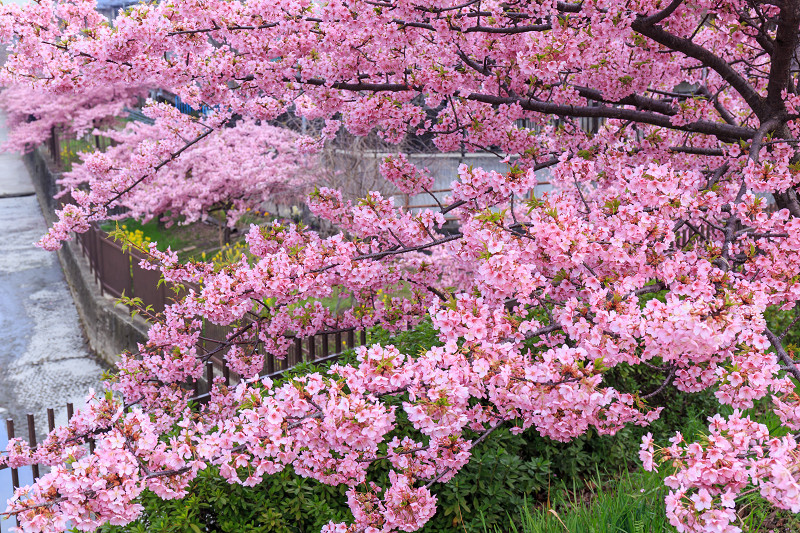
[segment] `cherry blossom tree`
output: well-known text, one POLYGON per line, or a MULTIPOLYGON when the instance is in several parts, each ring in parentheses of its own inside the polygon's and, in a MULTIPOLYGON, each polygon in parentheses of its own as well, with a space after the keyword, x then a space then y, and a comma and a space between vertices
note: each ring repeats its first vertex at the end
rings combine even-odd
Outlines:
MULTIPOLYGON (((187 129, 188 136, 153 143, 132 172, 117 172, 103 155, 86 156, 94 185, 65 210, 42 244, 52 249, 154 177, 229 114, 269 121, 288 112, 325 124, 320 137, 330 139, 343 127, 356 136, 374 132, 397 143, 408 134, 431 136, 440 151, 487 150, 509 158, 508 173, 460 167, 448 203, 412 214, 375 192, 354 204, 332 189, 318 189, 308 199, 316 213, 333 221, 343 233, 325 239, 300 226, 251 228, 248 238, 251 259, 217 270, 204 263, 179 264, 174 253, 149 251, 167 281, 201 285, 154 323, 138 354, 124 356, 107 393, 33 451, 14 440, 3 460, 12 466, 37 461, 53 466, 35 485, 19 490, 9 509, 28 531, 53 531, 69 522, 80 530, 136 519, 137 497, 145 488, 164 498, 180 498, 197 472, 213 463, 229 481, 249 485, 286 467, 324 483, 347 485, 352 522, 326 525, 325 531, 414 531, 436 512, 432 483, 448 481, 469 459, 471 448, 503 423, 566 441, 590 429, 612 434, 627 424, 647 425, 660 415, 646 401, 662 390, 618 391, 603 380, 609 369, 623 365, 643 366, 687 394, 709 389, 735 413, 711 418, 708 437, 690 444, 677 434, 670 447, 659 449, 646 437, 639 455, 648 469, 665 459, 677 470, 667 478, 669 519, 682 531, 737 532, 736 497, 752 489, 777 507, 800 512, 797 431, 800 427, 799 368, 783 331, 771 331, 763 318, 767 309, 794 309, 800 296, 800 204, 798 200, 798 0, 543 1, 455 0, 208 1, 182 0, 134 7, 109 27, 88 1, 38 1, 24 8, 5 6, 0 31, 13 44, 4 77, 35 80, 42 90, 60 94, 146 78, 175 89, 192 106, 219 106, 218 123, 187 129), (295 336, 377 325, 390 330, 430 319, 442 343, 421 354, 403 353, 391 345, 361 348, 356 363, 278 383, 257 378, 265 353, 283 354, 295 336), (207 406, 192 412, 180 384, 201 377, 204 359, 197 349, 202 320, 238 327, 217 349, 244 379, 235 387, 216 383, 207 406), (785 426, 779 437, 741 412, 764 398, 785 426), (349 295, 355 303, 345 314, 333 315, 319 301, 334 294, 349 295), (557 191, 534 199, 535 171, 548 168, 557 191), (390 464, 389 485, 379 487, 368 477, 370 464, 390 464), (458 232, 442 231, 445 213, 458 217, 458 232), (394 435, 400 417, 414 425, 414 434, 394 435), (586 131, 583 120, 602 119, 598 132, 586 131), (90 437, 98 441, 92 455, 79 446, 90 437), (401 294, 385 305, 377 291, 401 294)), ((382 175, 409 195, 430 190, 432 177, 400 156, 384 161, 382 175)))
MULTIPOLYGON (((8 140, 1 148, 6 151, 29 151, 50 137, 55 127, 62 138, 79 138, 87 134, 101 135, 116 142, 101 156, 116 173, 145 175, 151 169, 149 152, 168 142, 182 147, 187 143, 186 134, 199 136, 185 150, 184 157, 168 160, 151 179, 120 196, 118 205, 126 208, 123 216, 131 216, 145 221, 158 216, 168 222, 192 223, 216 211, 223 213, 224 226, 233 227, 244 210, 258 208, 266 199, 297 202, 307 190, 317 163, 313 153, 317 146, 288 128, 239 120, 230 127, 213 128, 199 123, 195 117, 182 114, 170 106, 150 102, 143 110, 153 117, 153 124, 131 120, 120 130, 125 108, 134 106, 147 92, 143 85, 96 86, 85 92, 54 95, 29 84, 15 83, 0 92, 0 106, 7 114, 8 140), (227 166, 217 165, 218 160, 227 161, 227 166)), ((59 182, 66 192, 93 186, 96 179, 93 168, 81 162, 64 174, 59 182)), ((109 181, 108 175, 102 174, 97 179, 109 181)))
POLYGON ((125 107, 135 105, 138 99, 147 93, 142 85, 130 85, 110 84, 106 86, 96 86, 80 92, 55 94, 29 82, 18 82, 4 88, 0 95, 0 106, 6 114, 6 126, 9 132, 7 141, 0 148, 5 151, 15 151, 28 152, 51 137, 53 128, 58 128, 60 134, 77 138, 98 128, 113 126, 117 122, 125 107))
POLYGON ((312 153, 313 144, 301 150, 303 138, 287 128, 242 119, 230 127, 213 128, 164 104, 152 104, 143 110, 154 117, 153 124, 130 122, 124 130, 103 132, 117 143, 102 154, 89 155, 86 162, 74 166, 59 181, 65 192, 87 184, 90 189, 102 186, 116 175, 147 177, 152 169, 152 150, 165 151, 164 145, 185 147, 179 158, 170 159, 151 178, 141 182, 119 197, 119 205, 127 208, 121 216, 132 217, 146 221, 157 217, 169 223, 190 224, 219 211, 228 227, 233 227, 244 211, 259 208, 265 200, 299 201, 308 190, 316 163, 312 153), (99 173, 97 161, 105 162, 99 173), (198 140, 189 146, 187 137, 198 140))

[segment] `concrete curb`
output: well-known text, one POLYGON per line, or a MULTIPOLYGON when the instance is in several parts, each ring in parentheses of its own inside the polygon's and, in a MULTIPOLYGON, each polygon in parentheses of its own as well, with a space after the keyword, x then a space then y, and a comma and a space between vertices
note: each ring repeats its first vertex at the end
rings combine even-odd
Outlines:
MULTIPOLYGON (((74 240, 68 242, 57 252, 66 279, 69 286, 90 347, 100 358, 112 365, 118 360, 120 354, 126 351, 133 352, 138 351, 137 344, 146 342, 149 325, 140 317, 131 317, 127 307, 115 304, 111 297, 102 295, 78 243, 74 240)), ((45 156, 38 150, 24 155, 23 159, 32 179, 38 200, 48 225, 52 225, 57 219, 54 212, 55 202, 53 197, 56 192, 55 176, 49 167, 45 156)))

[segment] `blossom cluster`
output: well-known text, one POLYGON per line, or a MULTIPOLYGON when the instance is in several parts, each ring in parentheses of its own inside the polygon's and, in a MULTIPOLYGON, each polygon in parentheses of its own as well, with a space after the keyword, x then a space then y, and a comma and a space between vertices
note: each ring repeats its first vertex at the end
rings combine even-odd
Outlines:
MULTIPOLYGON (((263 122, 295 114, 302 122, 322 125, 321 140, 334 143, 342 127, 357 136, 377 132, 387 144, 413 133, 426 150, 497 153, 507 166, 493 170, 461 165, 454 171, 451 197, 430 208, 404 208, 372 191, 356 202, 329 188, 318 188, 307 199, 313 212, 340 230, 325 237, 301 225, 275 223, 249 229, 248 250, 239 260, 217 267, 203 261, 179 263, 173 251, 158 251, 154 244, 145 263, 176 285, 193 284, 181 301, 168 306, 136 353, 123 356, 105 395, 33 451, 17 440, 0 462, 42 462, 54 468, 33 486, 19 489, 8 510, 19 517, 23 530, 48 532, 69 523, 88 531, 102 522, 127 523, 137 517, 137 498, 146 488, 163 498, 178 498, 208 464, 231 482, 252 485, 290 465, 295 472, 328 484, 346 485, 352 521, 326 526, 326 532, 379 532, 420 529, 435 511, 433 484, 451 479, 469 461, 473 447, 503 424, 564 442, 591 430, 612 435, 628 424, 649 425, 662 413, 651 401, 669 386, 688 394, 711 389, 720 402, 738 410, 769 403, 786 428, 800 427, 794 350, 785 343, 787 331, 774 331, 766 324, 765 312, 794 309, 800 300, 800 201, 798 201, 798 99, 791 58, 799 43, 795 6, 717 1, 586 0, 583 2, 360 0, 184 1, 135 5, 111 26, 95 12, 92 0, 47 0, 0 10, 0 39, 14 42, 0 82, 30 81, 48 94, 78 93, 109 84, 145 82, 173 88, 185 102, 224 109, 201 122, 154 104, 155 138, 131 131, 133 150, 86 155, 74 192, 42 245, 50 249, 127 200, 143 217, 167 208, 190 217, 201 210, 173 182, 157 173, 182 173, 182 184, 207 208, 212 202, 234 202, 239 190, 278 183, 295 165, 295 155, 319 143, 293 134, 280 138, 263 168, 226 143, 225 133, 213 138, 224 159, 197 148, 196 169, 178 157, 218 131, 232 134, 241 126, 243 148, 265 147, 263 122), (289 345, 316 334, 380 326, 391 333, 430 320, 439 341, 421 353, 407 353, 393 345, 360 348, 355 362, 278 383, 259 377, 266 355, 285 356, 289 345), (198 347, 205 323, 232 327, 216 351, 240 375, 237 384, 215 383, 207 404, 193 410, 183 385, 201 378, 206 355, 198 347), (618 390, 605 378, 614 367, 637 366, 660 384, 648 390, 618 390), (388 484, 375 484, 369 465, 384 460, 389 466, 388 484), (209 171, 206 180, 187 186, 189 171, 209 171), (231 132, 219 129, 230 116, 245 117, 231 132), (338 312, 322 304, 333 297, 349 304, 338 312), (402 416, 412 428, 408 434, 396 435, 402 416), (91 437, 98 442, 90 455, 80 447, 91 437), (543 178, 554 188, 536 195, 543 178)), ((649 468, 662 457, 672 462, 668 518, 682 531, 735 531, 736 496, 755 489, 774 505, 798 511, 797 440, 790 435, 771 436, 765 427, 736 412, 711 418, 710 435, 687 443, 681 436, 657 453, 649 438, 639 454, 649 468)), ((408 195, 430 189, 433 174, 410 164, 406 156, 389 157, 382 174, 408 195)))

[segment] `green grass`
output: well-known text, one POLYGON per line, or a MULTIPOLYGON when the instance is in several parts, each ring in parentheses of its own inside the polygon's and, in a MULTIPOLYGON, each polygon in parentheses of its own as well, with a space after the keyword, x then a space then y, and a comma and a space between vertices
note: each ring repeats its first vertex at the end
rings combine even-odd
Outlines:
MULTIPOLYGON (((666 517, 664 499, 668 490, 663 484, 664 473, 639 472, 626 473, 616 479, 598 476, 589 487, 582 490, 568 489, 562 485, 554 490, 549 503, 525 506, 512 523, 510 531, 515 533, 673 533, 677 530, 670 525, 666 517)), ((787 533, 800 530, 800 519, 787 511, 780 511, 764 500, 754 491, 741 497, 736 501, 739 520, 736 524, 748 533, 787 533)), ((486 533, 506 533, 506 530, 484 528, 486 533)))
POLYGON ((554 532, 585 533, 642 533, 674 531, 667 521, 665 512, 664 497, 667 490, 660 475, 642 472, 624 474, 617 480, 597 478, 591 487, 582 491, 568 490, 564 487, 556 491, 552 504, 538 507, 527 506, 520 511, 519 524, 511 525, 514 533, 550 533, 554 532))
POLYGON ((181 237, 177 232, 169 228, 160 227, 158 223, 154 220, 144 223, 134 219, 126 219, 119 221, 112 221, 106 222, 101 225, 102 230, 108 232, 112 231, 118 226, 123 228, 130 233, 141 231, 145 238, 153 242, 157 242, 159 250, 165 250, 169 247, 173 250, 178 250, 187 245, 186 239, 181 237))
MULTIPOLYGON (((667 521, 664 499, 668 491, 662 480, 672 472, 668 465, 662 465, 659 472, 646 472, 642 470, 614 475, 598 471, 588 479, 566 478, 560 482, 554 482, 548 492, 546 501, 542 503, 532 502, 520 509, 518 515, 510 517, 512 523, 510 529, 484 528, 485 533, 599 533, 675 533, 676 529, 667 521)), ((800 518, 791 512, 778 509, 761 497, 757 490, 746 491, 737 499, 736 508, 739 519, 736 523, 745 533, 787 533, 800 531, 800 518)), ((774 437, 788 432, 771 410, 766 400, 762 400, 743 413, 766 425, 774 437)), ((690 419, 679 428, 687 441, 696 441, 708 431, 705 415, 690 419)), ((722 405, 718 411, 727 417, 733 409, 722 405)))
POLYGON ((80 152, 92 152, 95 148, 94 141, 87 138, 73 139, 59 139, 60 162, 63 171, 71 171, 73 164, 78 163, 81 159, 80 152))

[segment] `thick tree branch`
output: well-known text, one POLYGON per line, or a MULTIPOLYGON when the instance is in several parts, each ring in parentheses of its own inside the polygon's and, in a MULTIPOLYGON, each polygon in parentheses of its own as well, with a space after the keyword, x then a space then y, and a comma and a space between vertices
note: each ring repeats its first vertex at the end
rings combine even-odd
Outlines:
POLYGON ((790 71, 793 57, 797 49, 800 38, 799 26, 800 22, 800 2, 796 0, 783 0, 780 14, 777 20, 777 29, 774 49, 771 55, 770 70, 767 92, 766 103, 773 112, 779 112, 785 110, 785 104, 781 93, 788 88, 790 77, 790 71))
POLYGON ((612 118, 663 127, 668 129, 712 135, 720 139, 741 140, 749 140, 756 131, 751 128, 733 126, 725 123, 702 120, 679 126, 673 124, 668 116, 655 113, 605 105, 597 106, 578 106, 531 100, 514 97, 505 97, 473 93, 465 96, 466 99, 496 105, 518 103, 524 110, 555 115, 561 117, 612 118))
POLYGON ((769 328, 765 328, 764 332, 775 350, 779 358, 785 365, 794 378, 800 381, 800 371, 783 346, 780 338, 773 332, 769 328))
POLYGON ((652 111, 669 116, 673 116, 677 114, 677 110, 673 107, 672 103, 666 100, 661 100, 633 94, 614 102, 603 97, 601 91, 592 88, 575 86, 575 88, 580 96, 599 102, 607 103, 617 105, 630 105, 642 110, 652 111))
POLYGON ((643 17, 643 22, 648 25, 652 25, 657 24, 662 21, 668 17, 682 4, 684 0, 673 0, 665 9, 659 12, 649 16, 643 17))
POLYGON ((703 47, 688 39, 682 38, 665 31, 662 27, 647 21, 647 17, 636 18, 630 26, 633 30, 672 50, 697 60, 702 64, 714 70, 739 93, 756 115, 763 120, 767 119, 768 109, 761 97, 748 81, 733 68, 730 63, 703 47))

